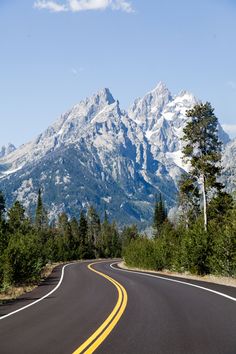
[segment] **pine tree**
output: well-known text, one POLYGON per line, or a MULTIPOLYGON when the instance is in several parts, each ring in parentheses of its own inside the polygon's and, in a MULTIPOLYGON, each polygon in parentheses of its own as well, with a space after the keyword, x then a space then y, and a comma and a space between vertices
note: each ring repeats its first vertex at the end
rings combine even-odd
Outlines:
POLYGON ((167 221, 167 212, 164 201, 163 201, 161 193, 159 195, 159 201, 156 197, 156 201, 154 210, 153 227, 155 231, 155 236, 159 236, 158 235, 164 222, 167 221))
POLYGON ((101 248, 101 239, 100 235, 101 227, 100 219, 95 209, 94 209, 91 205, 88 211, 88 240, 91 251, 93 248, 95 258, 99 257, 100 256, 101 248))
POLYGON ((74 216, 70 222, 70 225, 73 238, 73 259, 81 258, 80 257, 80 240, 79 229, 79 225, 77 220, 74 216))
POLYGON ((38 193, 38 197, 36 210, 35 217, 35 224, 37 229, 40 230, 41 230, 47 227, 48 225, 48 220, 46 211, 43 205, 43 203, 41 193, 41 189, 39 189, 38 193))
POLYGON ((200 210, 200 199, 198 186, 197 179, 193 176, 189 175, 186 173, 181 176, 181 178, 179 182, 179 199, 178 204, 179 202, 181 220, 180 221, 184 223, 185 227, 188 228, 192 222, 194 222, 199 214, 200 210))
POLYGON ((30 227, 30 225, 29 221, 26 217, 25 214, 25 210, 21 203, 18 201, 16 201, 13 205, 8 211, 8 227, 11 234, 13 234, 19 230, 26 233, 30 227))
POLYGON ((2 220, 5 212, 5 198, 1 190, 0 193, 0 220, 2 220))
POLYGON ((132 240, 135 240, 139 238, 139 234, 137 226, 134 224, 130 226, 125 226, 123 230, 122 229, 121 237, 122 249, 122 253, 124 252, 126 247, 128 247, 128 246, 132 240))
POLYGON ((88 226, 86 217, 84 211, 82 210, 80 214, 79 225, 79 257, 82 259, 90 258, 91 256, 91 250, 89 249, 88 238, 88 226))
POLYGON ((63 260, 72 260, 74 256, 75 244, 71 228, 71 225, 65 212, 64 212, 59 215, 58 222, 59 235, 60 239, 59 243, 60 247, 60 251, 63 258, 63 260))
MULTIPOLYGON (((4 249, 7 247, 8 241, 8 236, 6 227, 5 212, 5 198, 2 192, 0 190, 0 258, 3 253, 4 249)), ((0 261, 1 263, 1 259, 0 261)))
POLYGON ((210 191, 214 190, 219 191, 222 189, 222 185, 216 181, 221 171, 220 163, 221 157, 221 147, 222 143, 219 141, 217 128, 218 122, 216 117, 214 114, 214 110, 208 102, 204 104, 197 104, 190 110, 186 112, 186 115, 192 119, 185 125, 183 140, 185 144, 183 150, 184 158, 186 162, 190 162, 191 166, 190 175, 198 179, 198 181, 202 186, 202 187, 204 218, 204 227, 206 231, 208 222, 207 217, 208 195, 210 191))

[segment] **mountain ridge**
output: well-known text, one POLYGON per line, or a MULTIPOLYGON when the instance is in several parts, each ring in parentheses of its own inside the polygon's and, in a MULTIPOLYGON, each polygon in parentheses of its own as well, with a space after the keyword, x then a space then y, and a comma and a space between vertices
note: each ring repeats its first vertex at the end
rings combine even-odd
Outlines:
MULTIPOLYGON (((5 190, 9 203, 17 198, 23 202, 30 213, 34 211, 38 187, 42 189, 44 199, 50 210, 51 220, 58 212, 65 211, 72 216, 91 203, 100 210, 106 207, 110 210, 110 217, 118 220, 120 224, 135 222, 146 225, 151 223, 153 204, 157 193, 162 193, 170 209, 176 203, 178 178, 183 171, 184 166, 181 160, 181 138, 183 127, 188 119, 185 115, 185 111, 200 101, 187 91, 182 91, 174 97, 163 83, 159 83, 154 89, 150 91, 142 98, 137 99, 128 110, 120 109, 119 100, 115 100, 108 88, 104 88, 97 93, 73 106, 35 139, 4 156, 0 157, 0 189, 5 190)), ((229 144, 230 140, 219 124, 219 133, 224 145, 229 144)))

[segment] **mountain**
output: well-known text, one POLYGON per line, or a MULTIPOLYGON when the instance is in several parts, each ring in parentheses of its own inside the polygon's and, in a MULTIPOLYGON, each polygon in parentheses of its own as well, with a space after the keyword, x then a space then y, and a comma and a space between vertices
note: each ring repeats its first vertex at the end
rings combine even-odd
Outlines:
POLYGON ((12 152, 16 150, 16 148, 13 144, 9 143, 8 143, 6 147, 4 144, 0 150, 0 158, 4 157, 8 155, 12 152))
POLYGON ((226 187, 227 192, 229 192, 236 191, 236 143, 236 139, 235 139, 231 141, 225 146, 224 152, 222 158, 223 173, 223 177, 222 180, 226 187))
MULTIPOLYGON (((126 111, 120 108, 119 101, 115 100, 107 88, 81 102, 64 114, 51 126, 34 140, 21 146, 10 154, 1 156, 0 161, 0 187, 5 193, 9 204, 13 202, 16 198, 24 203, 31 214, 35 208, 38 189, 42 189, 44 202, 47 206, 51 220, 60 212, 65 211, 72 216, 78 215, 80 210, 92 203, 102 214, 107 208, 110 218, 118 220, 119 224, 136 223, 143 227, 151 223, 155 195, 161 192, 164 197, 169 208, 175 206, 177 195, 177 187, 178 179, 184 168, 181 158, 181 138, 184 126, 188 118, 184 115, 186 111, 199 101, 190 93, 183 91, 173 97, 164 83, 159 83, 156 88, 148 93, 142 98, 135 100, 134 104, 126 111)), ((229 137, 219 125, 219 133, 224 144, 229 144, 229 137)))

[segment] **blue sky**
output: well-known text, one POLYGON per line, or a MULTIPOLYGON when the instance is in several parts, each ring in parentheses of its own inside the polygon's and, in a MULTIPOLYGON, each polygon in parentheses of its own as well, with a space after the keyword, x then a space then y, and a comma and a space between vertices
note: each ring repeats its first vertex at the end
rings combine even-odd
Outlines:
POLYGON ((135 98, 141 96, 156 86, 157 82, 164 81, 174 95, 183 89, 193 92, 200 99, 211 102, 221 123, 229 125, 232 136, 236 135, 236 0, 67 0, 57 0, 53 1, 41 0, 0 0, 0 120, 1 124, 0 135, 0 146, 10 141, 18 146, 32 139, 56 120, 59 115, 69 109, 74 104, 104 87, 109 87, 115 98, 119 99, 121 106, 126 109, 135 98))

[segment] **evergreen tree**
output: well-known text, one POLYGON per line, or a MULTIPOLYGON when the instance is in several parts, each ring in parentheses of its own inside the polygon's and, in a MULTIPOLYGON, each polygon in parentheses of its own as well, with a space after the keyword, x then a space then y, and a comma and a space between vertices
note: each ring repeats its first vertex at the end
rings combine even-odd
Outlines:
POLYGON ((129 245, 132 240, 135 240, 139 238, 139 234, 137 226, 133 224, 134 225, 129 226, 125 226, 121 234, 122 249, 122 253, 124 252, 125 248, 129 245))
POLYGON ((73 238, 73 245, 71 245, 73 254, 73 259, 77 259, 80 258, 80 242, 79 225, 77 220, 74 216, 70 222, 70 225, 73 238))
POLYGON ((222 191, 220 191, 215 197, 210 200, 208 207, 208 216, 209 220, 217 220, 218 223, 225 223, 227 222, 226 218, 227 216, 233 208, 233 199, 231 195, 226 192, 222 191))
POLYGON ((0 192, 0 220, 2 220, 4 216, 5 210, 5 198, 1 190, 0 192))
MULTIPOLYGON (((0 284, 3 283, 3 263, 4 265, 3 254, 4 250, 7 248, 8 242, 8 236, 6 228, 5 215, 5 199, 3 194, 0 190, 0 284)), ((1 284, 0 287, 1 289, 1 284)))
POLYGON ((185 173, 181 177, 180 181, 179 182, 179 199, 178 204, 179 202, 181 220, 180 221, 184 223, 185 227, 188 228, 190 224, 194 222, 199 214, 200 210, 200 199, 198 186, 196 178, 185 173))
POLYGON ((58 239, 60 253, 63 260, 72 260, 74 256, 75 244, 71 228, 71 225, 65 212, 64 212, 59 215, 58 222, 59 239, 58 239))
POLYGON ((33 281, 39 280, 41 270, 44 265, 44 261, 42 255, 42 249, 40 241, 38 236, 31 231, 24 235, 19 229, 11 238, 8 246, 3 255, 4 263, 3 269, 4 273, 4 277, 3 281, 5 285, 17 284, 24 283, 29 283, 33 281))
POLYGON ((41 189, 39 189, 38 193, 38 197, 36 210, 35 217, 35 224, 37 229, 40 230, 41 230, 47 227, 48 225, 48 220, 46 211, 43 205, 43 203, 41 193, 41 189))
POLYGON ((121 239, 115 222, 113 222, 110 226, 110 240, 111 238, 110 247, 110 252, 109 257, 112 258, 120 257, 121 255, 121 239))
POLYGON ((100 219, 95 209, 91 206, 90 207, 88 211, 88 240, 89 246, 95 258, 99 258, 101 251, 101 234, 100 236, 101 226, 100 219))
POLYGON ((156 201, 154 210, 153 227, 155 231, 155 236, 158 236, 159 232, 160 233, 162 226, 167 219, 167 212, 164 201, 163 201, 161 193, 159 195, 159 201, 156 197, 156 201))
POLYGON ((91 256, 91 250, 89 249, 88 236, 88 226, 86 217, 84 211, 82 210, 80 214, 79 225, 79 241, 80 239, 79 246, 79 256, 81 259, 90 258, 91 256))
POLYGON ((27 233, 28 231, 31 227, 29 219, 26 218, 25 214, 25 210, 21 203, 18 201, 16 201, 13 205, 8 211, 8 224, 9 232, 12 234, 20 230, 24 233, 27 233))
POLYGON ((190 110, 185 113, 191 119, 186 125, 183 131, 184 133, 183 139, 184 143, 183 153, 185 161, 191 163, 191 170, 190 172, 191 176, 195 177, 202 186, 204 216, 204 227, 207 231, 207 217, 208 195, 210 191, 214 190, 219 191, 222 189, 222 185, 216 181, 221 169, 220 165, 221 155, 221 147, 222 143, 219 141, 217 125, 218 123, 217 119, 214 114, 214 110, 208 102, 204 104, 197 104, 190 110))
POLYGON ((236 276, 236 207, 226 214, 222 223, 219 223, 218 220, 213 220, 209 226, 209 230, 212 235, 212 251, 209 260, 211 268, 211 272, 219 275, 230 276, 236 276))
POLYGON ((8 237, 6 228, 5 213, 5 198, 2 192, 0 190, 0 255, 2 254, 4 249, 7 247, 8 237))
POLYGON ((111 251, 111 225, 110 225, 105 211, 105 215, 103 223, 101 225, 101 237, 100 235, 101 241, 101 249, 100 256, 105 258, 110 257, 111 251))

